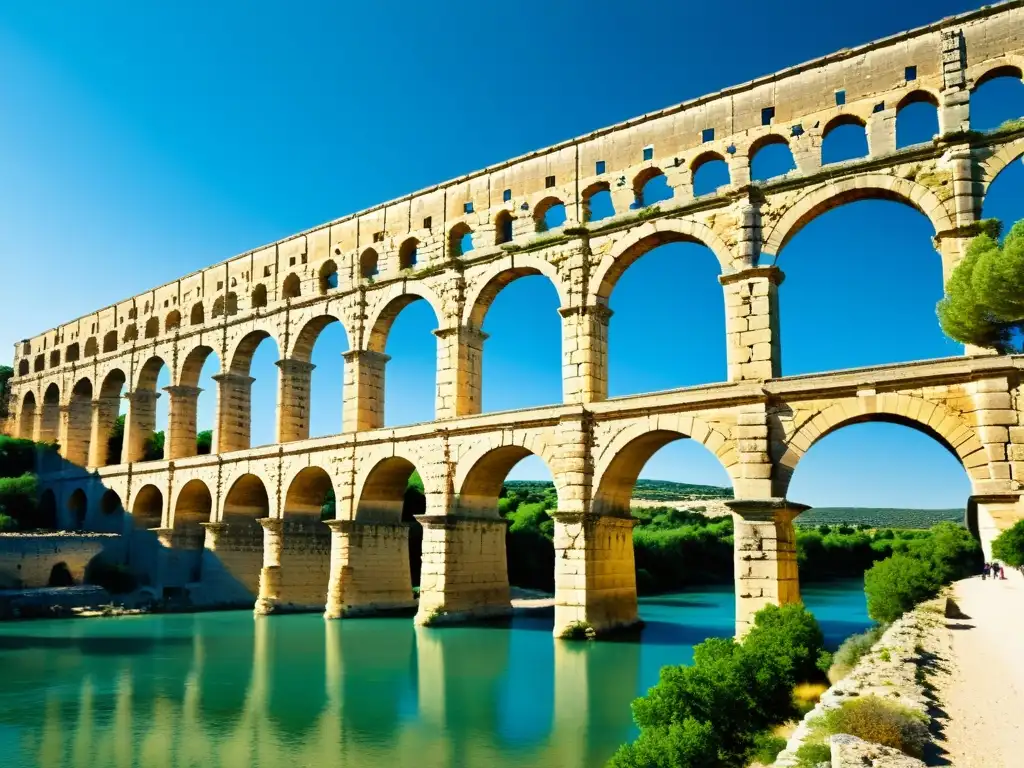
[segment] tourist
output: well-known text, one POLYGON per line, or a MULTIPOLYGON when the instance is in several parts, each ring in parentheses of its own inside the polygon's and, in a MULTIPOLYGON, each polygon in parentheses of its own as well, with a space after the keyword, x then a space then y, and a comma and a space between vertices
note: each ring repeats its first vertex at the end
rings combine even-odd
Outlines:
POLYGON ((999 577, 1002 581, 1006 579, 1005 575, 1004 566, 1000 563, 998 567, 999 569, 999 577))

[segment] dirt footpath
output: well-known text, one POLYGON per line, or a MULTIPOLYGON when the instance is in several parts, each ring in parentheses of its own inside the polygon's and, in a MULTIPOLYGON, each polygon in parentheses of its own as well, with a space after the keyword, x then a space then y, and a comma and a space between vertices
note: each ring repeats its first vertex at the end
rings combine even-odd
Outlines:
POLYGON ((1007 580, 982 580, 980 576, 958 582, 953 586, 955 599, 964 617, 938 622, 927 644, 936 656, 930 678, 939 710, 935 713, 941 728, 937 745, 945 752, 928 761, 932 765, 953 765, 959 768, 1021 768, 1024 764, 1024 578, 1020 573, 1007 571, 1007 580))

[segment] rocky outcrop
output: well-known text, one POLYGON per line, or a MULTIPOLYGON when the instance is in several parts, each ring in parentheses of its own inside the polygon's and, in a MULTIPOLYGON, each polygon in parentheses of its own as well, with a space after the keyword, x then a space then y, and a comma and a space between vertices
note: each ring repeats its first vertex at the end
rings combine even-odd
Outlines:
MULTIPOLYGON (((924 619, 920 607, 892 624, 868 653, 861 659, 848 676, 839 681, 824 693, 817 704, 799 724, 774 764, 776 768, 788 768, 799 764, 795 754, 812 733, 816 721, 828 711, 855 697, 870 695, 893 701, 905 707, 927 714, 929 705, 926 692, 919 680, 918 671, 922 653, 920 641, 924 631, 924 619)), ((888 768, 907 768, 924 764, 900 752, 845 735, 832 737, 832 768, 840 766, 884 766, 888 768)))

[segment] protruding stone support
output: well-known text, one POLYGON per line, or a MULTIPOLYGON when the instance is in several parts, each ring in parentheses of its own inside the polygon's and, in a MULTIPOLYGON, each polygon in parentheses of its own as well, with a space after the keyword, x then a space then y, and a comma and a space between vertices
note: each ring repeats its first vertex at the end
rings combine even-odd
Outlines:
POLYGON ((720 276, 725 293, 728 375, 730 381, 761 380, 781 376, 781 352, 778 295, 778 286, 783 282, 783 272, 776 266, 760 266, 720 276))
POLYGON ((384 400, 385 366, 390 357, 382 353, 365 350, 353 350, 343 354, 345 365, 343 396, 343 432, 353 432, 376 429, 384 425, 384 400))
POLYGON ((482 353, 487 334, 473 328, 461 326, 435 330, 434 334, 438 340, 435 417, 441 419, 481 413, 482 353))
POLYGON ((424 515, 416 518, 423 527, 423 544, 418 613, 415 620, 417 625, 430 625, 508 615, 511 611, 505 542, 507 522, 502 519, 467 517, 451 515, 424 515))
POLYGON ((217 412, 217 426, 213 454, 248 449, 251 441, 251 387, 255 379, 246 375, 228 373, 215 375, 211 378, 218 383, 217 412))
POLYGON ((310 430, 309 420, 311 375, 316 365, 305 361, 285 358, 275 363, 280 368, 277 406, 277 443, 308 439, 310 430))
POLYGON ((409 553, 409 525, 360 522, 349 520, 327 520, 326 525, 330 528, 331 546, 325 617, 330 619, 392 611, 411 610, 417 605, 413 597, 409 553))
POLYGON ((254 610, 257 615, 281 612, 324 611, 329 573, 331 539, 330 532, 317 518, 298 516, 291 519, 265 518, 259 520, 264 529, 264 558, 260 576, 260 589, 254 610))
POLYGON ((145 443, 155 431, 156 421, 156 402, 160 395, 156 392, 151 390, 137 390, 124 395, 129 404, 126 417, 122 451, 122 463, 130 463, 143 459, 145 451, 145 443))
MULTIPOLYGON (((92 406, 88 466, 93 467, 105 466, 108 462, 108 441, 119 415, 120 397, 101 397, 92 402, 92 406)), ((120 461, 120 456, 115 458, 120 461)))
POLYGON ((169 403, 168 433, 165 445, 165 458, 173 460, 197 455, 197 403, 201 389, 196 387, 181 385, 164 387, 164 391, 168 393, 169 403))
POLYGON ((633 543, 632 539, 633 519, 577 512, 555 512, 554 548, 555 552, 555 607, 554 636, 559 637, 571 636, 577 631, 591 629, 598 634, 631 626, 639 622, 638 614, 633 543))
POLYGON ((200 523, 205 529, 205 550, 202 568, 206 602, 210 604, 240 606, 252 606, 259 591, 264 552, 262 529, 254 523, 200 523))
POLYGON ((783 605, 800 601, 800 595, 795 536, 793 520, 809 506, 790 502, 783 498, 739 499, 726 502, 734 514, 735 529, 736 637, 743 637, 753 625, 754 615, 766 605, 783 605))
POLYGON ((606 305, 596 305, 559 308, 559 312, 562 317, 563 341, 562 346, 563 368, 563 402, 579 404, 605 400, 608 392, 608 369, 607 358, 609 322, 612 312, 606 305))

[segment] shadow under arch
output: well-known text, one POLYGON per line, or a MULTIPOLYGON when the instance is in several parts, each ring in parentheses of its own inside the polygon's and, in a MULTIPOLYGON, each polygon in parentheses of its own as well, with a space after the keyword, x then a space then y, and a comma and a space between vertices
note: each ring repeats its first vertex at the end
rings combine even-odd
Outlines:
POLYGON ((208 486, 203 480, 193 478, 184 484, 178 492, 170 512, 170 523, 173 545, 169 555, 169 563, 165 572, 165 585, 179 587, 199 581, 202 577, 202 568, 205 534, 203 524, 213 522, 213 498, 208 486))
POLYGON ((261 477, 246 472, 233 481, 225 497, 219 525, 212 527, 213 551, 217 563, 204 562, 204 581, 211 581, 224 593, 224 601, 251 606, 259 590, 260 577, 264 562, 263 530, 259 520, 268 517, 270 512, 269 496, 261 477), (214 569, 218 571, 210 580, 208 571, 214 569))

